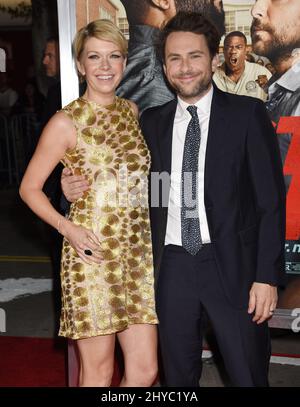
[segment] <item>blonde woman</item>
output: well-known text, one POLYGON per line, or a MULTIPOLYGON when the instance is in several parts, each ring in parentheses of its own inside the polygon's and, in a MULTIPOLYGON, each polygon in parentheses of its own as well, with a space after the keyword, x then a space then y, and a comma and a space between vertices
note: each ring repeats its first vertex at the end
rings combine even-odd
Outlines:
POLYGON ((62 292, 62 309, 59 335, 76 340, 79 348, 81 366, 80 386, 110 386, 113 370, 115 341, 117 336, 124 354, 125 372, 120 386, 151 386, 157 374, 157 344, 156 329, 157 319, 154 300, 151 237, 148 208, 146 204, 147 195, 133 205, 112 199, 111 186, 117 184, 116 191, 120 192, 120 185, 111 181, 120 179, 119 170, 125 166, 128 177, 134 174, 136 182, 122 183, 122 189, 127 188, 126 192, 139 185, 149 172, 150 155, 138 125, 138 112, 135 103, 116 97, 115 90, 120 82, 126 64, 127 42, 116 26, 108 20, 96 20, 77 32, 73 45, 77 68, 80 78, 86 81, 87 87, 85 94, 65 107, 51 118, 44 130, 37 148, 24 176, 20 189, 20 196, 38 216, 58 230, 64 237, 61 270, 62 292), (45 181, 60 160, 72 173, 87 176, 91 187, 84 196, 72 204, 68 220, 60 215, 52 206, 42 190, 45 181))

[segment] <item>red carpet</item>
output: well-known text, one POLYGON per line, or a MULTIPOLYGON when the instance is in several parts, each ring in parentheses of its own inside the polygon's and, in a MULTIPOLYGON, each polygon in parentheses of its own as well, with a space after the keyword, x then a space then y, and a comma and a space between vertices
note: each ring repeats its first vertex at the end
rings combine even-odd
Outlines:
MULTIPOLYGON (((1 357, 0 370, 0 387, 66 387, 68 382, 67 373, 67 342, 62 338, 55 339, 47 338, 0 337, 0 353, 1 357)), ((112 386, 117 386, 120 381, 120 370, 116 363, 112 386)))
POLYGON ((0 352, 1 356, 0 379, 0 386, 26 387, 64 387, 67 383, 65 363, 66 345, 65 341, 56 339, 40 338, 6 337, 0 337, 0 352))

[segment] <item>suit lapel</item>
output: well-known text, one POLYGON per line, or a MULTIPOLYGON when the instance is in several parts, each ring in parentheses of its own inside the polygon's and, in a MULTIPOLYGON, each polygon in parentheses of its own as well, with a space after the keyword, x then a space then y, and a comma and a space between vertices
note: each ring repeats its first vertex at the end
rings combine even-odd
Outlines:
POLYGON ((161 118, 161 122, 159 124, 159 134, 158 138, 159 150, 161 162, 161 170, 166 172, 171 173, 171 168, 172 146, 172 142, 174 119, 175 115, 177 106, 177 100, 174 100, 169 103, 161 110, 160 114, 161 118))
POLYGON ((210 178, 214 175, 214 167, 215 157, 218 151, 222 151, 222 145, 227 142, 224 136, 226 133, 226 129, 228 122, 228 117, 226 117, 226 103, 223 92, 220 92, 214 85, 214 90, 211 108, 210 118, 207 143, 205 163, 205 193, 207 192, 210 178))

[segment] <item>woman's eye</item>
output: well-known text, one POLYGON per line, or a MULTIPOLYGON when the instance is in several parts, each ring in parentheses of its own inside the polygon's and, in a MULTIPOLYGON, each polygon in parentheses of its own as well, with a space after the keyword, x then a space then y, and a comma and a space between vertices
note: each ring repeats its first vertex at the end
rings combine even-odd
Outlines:
POLYGON ((121 58, 121 55, 117 54, 112 54, 111 57, 115 59, 117 59, 121 58))
POLYGON ((91 59, 98 59, 98 56, 95 54, 91 55, 90 54, 88 58, 91 59))

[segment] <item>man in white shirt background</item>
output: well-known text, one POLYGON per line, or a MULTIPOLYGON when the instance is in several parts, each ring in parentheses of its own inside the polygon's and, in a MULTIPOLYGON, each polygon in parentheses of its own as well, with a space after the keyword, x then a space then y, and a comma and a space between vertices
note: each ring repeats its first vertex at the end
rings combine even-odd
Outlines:
POLYGON ((214 74, 213 79, 218 88, 226 92, 240 95, 244 95, 258 98, 265 102, 267 98, 267 94, 264 87, 272 75, 268 69, 256 63, 251 63, 246 60, 247 50, 247 40, 245 35, 239 31, 234 31, 228 34, 227 34, 224 40, 224 56, 225 60, 223 64, 218 68, 214 74))

